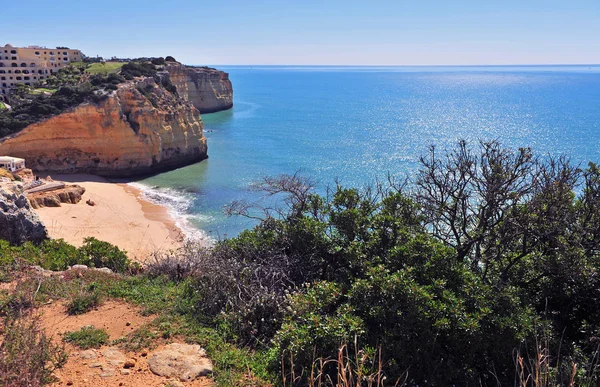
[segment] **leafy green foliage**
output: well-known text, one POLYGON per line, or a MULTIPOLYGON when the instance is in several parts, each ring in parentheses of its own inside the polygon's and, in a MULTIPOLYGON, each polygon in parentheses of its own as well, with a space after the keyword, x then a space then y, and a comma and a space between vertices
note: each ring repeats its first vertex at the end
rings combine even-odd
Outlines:
POLYGON ((116 272, 122 273, 130 269, 135 269, 135 265, 130 262, 125 252, 107 242, 100 241, 92 237, 84 240, 84 245, 79 248, 74 247, 63 240, 46 240, 39 247, 31 243, 26 243, 21 246, 11 246, 5 241, 0 240, 0 267, 10 267, 24 262, 33 265, 37 265, 50 270, 64 270, 76 264, 82 264, 98 268, 107 267, 116 272))
POLYGON ((70 332, 65 333, 64 337, 64 341, 72 344, 82 349, 98 348, 107 343, 109 337, 105 330, 101 329, 97 329, 93 326, 85 326, 80 329, 81 330, 70 332))
MULTIPOLYGON (((597 328, 600 324, 600 283, 598 278, 600 242, 600 169, 592 163, 585 171, 571 165, 566 158, 537 159, 529 149, 507 150, 495 142, 481 144, 479 154, 462 142, 453 150, 440 156, 434 150, 424 159, 412 194, 392 185, 360 190, 338 186, 324 197, 312 193, 309 180, 294 176, 265 179, 259 186, 270 195, 286 195, 286 210, 275 213, 265 208, 262 223, 236 238, 219 243, 211 252, 193 253, 193 258, 203 270, 192 276, 186 294, 199 320, 218 325, 239 343, 270 351, 273 371, 284 369, 306 378, 315 360, 332 357, 344 342, 352 353, 358 344, 370 361, 363 366, 376 367, 374 353, 380 353, 389 379, 396 380, 407 375, 408 384, 454 385, 511 384, 515 376, 512 353, 540 353, 535 340, 543 326, 545 348, 567 363, 555 370, 558 383, 568 383, 574 363, 584 364, 586 377, 599 374, 594 360, 597 355, 597 328)), ((262 210, 238 201, 228 212, 253 217, 262 210)), ((334 375, 337 371, 333 366, 322 371, 334 375)))
POLYGON ((81 294, 74 296, 71 300, 67 305, 67 313, 71 315, 78 315, 86 313, 99 306, 100 304, 100 297, 97 292, 91 291, 93 292, 82 292, 81 294))

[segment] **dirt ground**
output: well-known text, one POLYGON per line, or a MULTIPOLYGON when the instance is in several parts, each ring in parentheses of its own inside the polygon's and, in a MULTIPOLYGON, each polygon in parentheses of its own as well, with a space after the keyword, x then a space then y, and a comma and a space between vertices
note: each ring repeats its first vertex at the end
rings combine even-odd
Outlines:
MULTIPOLYGON (((161 387, 169 385, 169 379, 155 375, 148 369, 147 358, 152 353, 147 351, 133 352, 119 351, 124 354, 126 359, 132 359, 136 366, 126 369, 121 365, 110 364, 110 359, 105 356, 106 348, 114 348, 108 345, 98 349, 84 351, 66 343, 66 349, 69 355, 68 363, 61 369, 54 373, 59 380, 51 386, 104 387, 122 386, 127 387, 161 387)), ((82 327, 92 325, 106 330, 111 340, 115 340, 125 336, 152 321, 153 316, 141 316, 139 309, 124 302, 112 301, 106 301, 96 309, 82 315, 71 316, 66 313, 64 302, 53 302, 44 306, 39 309, 41 322, 47 333, 53 336, 56 342, 62 342, 62 336, 65 332, 77 330, 82 327)), ((187 387, 200 387, 215 386, 210 378, 201 378, 191 382, 182 383, 187 387)))

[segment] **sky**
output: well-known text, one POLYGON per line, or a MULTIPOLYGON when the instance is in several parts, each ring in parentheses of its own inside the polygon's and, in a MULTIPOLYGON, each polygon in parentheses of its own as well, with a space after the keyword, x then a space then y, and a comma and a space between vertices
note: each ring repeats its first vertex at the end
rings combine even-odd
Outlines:
POLYGON ((49 47, 66 46, 79 49, 88 56, 118 57, 171 56, 186 64, 235 65, 454 65, 517 64, 600 64, 600 0, 369 0, 289 0, 285 1, 267 0, 119 0, 88 1, 84 0, 29 0, 25 2, 5 0, 0 8, 1 20, 0 45, 10 43, 15 46, 40 45, 49 47))

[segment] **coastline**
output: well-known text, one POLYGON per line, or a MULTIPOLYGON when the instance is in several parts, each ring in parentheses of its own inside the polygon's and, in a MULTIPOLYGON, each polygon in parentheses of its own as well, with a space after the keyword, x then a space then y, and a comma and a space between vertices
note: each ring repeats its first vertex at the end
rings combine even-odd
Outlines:
POLYGON ((128 184, 119 182, 112 182, 99 176, 78 174, 79 175, 54 175, 53 179, 79 185, 87 189, 78 204, 64 204, 60 207, 47 207, 35 210, 48 229, 49 236, 53 239, 61 238, 76 246, 81 246, 85 238, 92 237, 111 243, 126 251, 130 259, 143 262, 150 257, 152 253, 177 249, 183 245, 185 237, 166 207, 144 200, 142 191, 128 184), (86 205, 87 199, 93 201, 95 206, 86 205))

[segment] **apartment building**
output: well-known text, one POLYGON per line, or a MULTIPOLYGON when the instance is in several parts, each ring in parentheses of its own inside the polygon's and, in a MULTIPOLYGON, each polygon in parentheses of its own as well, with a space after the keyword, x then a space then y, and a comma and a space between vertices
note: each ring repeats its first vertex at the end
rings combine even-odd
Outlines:
POLYGON ((76 49, 60 48, 52 49, 40 46, 18 47, 14 47, 7 43, 4 47, 0 47, 0 96, 8 94, 13 87, 17 84, 22 83, 26 85, 33 85, 40 80, 44 79, 64 66, 68 65, 69 63, 82 61, 82 56, 81 51, 76 49))

